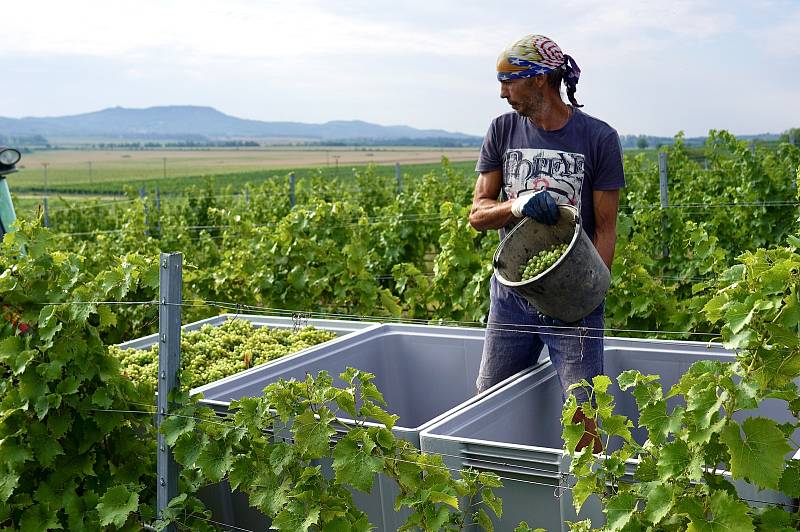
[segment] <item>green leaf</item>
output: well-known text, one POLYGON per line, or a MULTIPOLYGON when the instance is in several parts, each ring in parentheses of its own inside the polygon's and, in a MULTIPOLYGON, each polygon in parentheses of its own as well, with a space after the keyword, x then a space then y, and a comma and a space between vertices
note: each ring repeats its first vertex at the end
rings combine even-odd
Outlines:
POLYGON ((747 504, 731 496, 726 491, 718 491, 711 495, 710 506, 712 515, 710 519, 706 517, 690 516, 690 523, 687 528, 687 532, 753 532, 754 528, 747 504))
POLYGON ((339 391, 336 396, 336 403, 344 412, 355 418, 356 416, 356 405, 355 392, 354 388, 348 388, 339 391))
POLYGON ((800 341, 795 324, 794 328, 790 328, 777 324, 769 323, 764 326, 770 336, 771 343, 779 346, 792 348, 800 346, 800 341))
POLYGON ((208 441, 208 437, 204 432, 195 436, 179 438, 174 445, 173 452, 177 462, 185 466, 190 466, 194 464, 208 441))
POLYGON ((729 301, 729 297, 725 292, 710 299, 703 308, 703 312, 705 313, 708 320, 712 323, 714 323, 722 319, 723 314, 723 310, 729 301))
POLYGON ((63 449, 57 440, 49 438, 37 438, 31 442, 31 447, 34 452, 36 458, 43 466, 48 467, 53 465, 56 457, 65 454, 63 449))
POLYGON ((690 464, 691 460, 690 452, 687 443, 682 440, 676 440, 663 446, 657 462, 657 467, 659 475, 666 480, 668 477, 677 477, 685 473, 690 464))
POLYGON ((386 403, 382 393, 378 389, 374 383, 370 382, 362 382, 362 393, 365 398, 368 398, 373 401, 380 405, 386 406, 386 403))
POLYGON ((670 415, 667 414, 667 408, 666 401, 661 400, 653 403, 647 404, 641 411, 639 421, 639 426, 647 427, 650 439, 653 443, 660 444, 664 443, 669 435, 677 432, 680 429, 683 412, 683 407, 676 407, 670 415))
POLYGON ((781 508, 775 507, 770 507, 763 509, 758 515, 760 519, 760 523, 758 527, 758 532, 773 532, 792 531, 797 529, 792 527, 792 523, 793 519, 791 514, 781 508))
POLYGON ((113 399, 109 395, 108 390, 102 387, 98 387, 92 396, 92 403, 103 408, 109 408, 113 403, 113 399))
POLYGON ((494 526, 492 520, 484 509, 480 508, 476 513, 476 523, 480 530, 484 530, 490 532, 494 532, 494 526))
POLYGON ((749 328, 745 328, 738 333, 730 335, 723 341, 723 346, 727 349, 734 350, 747 348, 750 343, 756 338, 755 332, 749 328))
POLYGON ((174 446, 179 437, 184 434, 192 432, 195 426, 195 421, 193 417, 184 415, 170 415, 161 422, 160 429, 161 433, 165 435, 165 441, 169 447, 174 446))
POLYGON ((0 441, 0 463, 14 466, 23 464, 27 461, 32 460, 33 454, 29 448, 21 445, 16 439, 10 438, 6 438, 0 441))
POLYGON ((3 471, 0 475, 0 500, 4 501, 8 501, 18 484, 19 479, 19 475, 8 471, 3 471))
POLYGON ((389 414, 377 405, 369 404, 364 404, 361 409, 361 415, 383 424, 388 429, 392 429, 399 418, 399 415, 389 414))
POLYGON ((779 488, 781 492, 792 498, 800 498, 800 460, 791 459, 787 461, 786 466, 780 479, 779 488))
POLYGON ((249 495, 249 504, 258 508, 263 512, 271 516, 276 514, 282 510, 290 501, 292 490, 292 478, 287 476, 281 479, 269 474, 263 474, 257 476, 252 484, 253 486, 249 495))
POLYGON ((301 454, 313 459, 329 455, 330 449, 330 439, 336 432, 331 425, 335 418, 331 412, 326 408, 321 408, 318 414, 318 418, 310 409, 305 411, 296 417, 291 429, 294 434, 295 443, 298 449, 301 454))
POLYGON ((611 380, 608 376, 604 375, 599 375, 592 378, 592 386, 596 394, 597 393, 603 393, 607 392, 608 388, 611 384, 611 380))
POLYGON ((746 303, 738 303, 732 303, 725 313, 725 317, 731 332, 735 334, 740 332, 744 327, 750 323, 754 314, 754 308, 746 303))
POLYGON ((605 512, 607 517, 607 526, 609 530, 614 531, 622 530, 625 525, 629 522, 633 514, 637 508, 637 499, 635 495, 629 492, 624 492, 611 497, 606 504, 605 512))
POLYGON ((488 507, 497 517, 502 517, 502 499, 495 494, 493 490, 488 488, 481 489, 481 499, 482 503, 488 507))
POLYGON ((744 432, 744 440, 741 436, 739 424, 733 420, 721 431, 720 440, 727 446, 731 457, 730 470, 735 479, 746 478, 762 488, 778 488, 779 481, 783 470, 785 456, 791 449, 776 422, 770 419, 759 417, 746 419, 741 427, 744 432))
POLYGON ((655 459, 649 456, 646 456, 641 460, 634 473, 634 478, 640 482, 651 482, 657 480, 658 476, 658 471, 655 459))
POLYGON ((375 444, 366 438, 360 441, 356 440, 357 435, 356 431, 352 431, 335 445, 333 454, 334 458, 333 465, 335 472, 336 482, 340 484, 349 484, 363 492, 370 493, 375 474, 381 471, 383 467, 383 459, 377 456, 372 456, 371 451, 375 444))
POLYGON ((294 501, 277 515, 273 521, 272 526, 277 530, 293 532, 305 532, 309 530, 311 526, 318 523, 320 512, 320 507, 308 508, 300 502, 294 501))
POLYGON ((632 438, 629 430, 633 423, 626 417, 621 415, 614 415, 604 419, 601 428, 605 432, 610 436, 618 436, 627 442, 630 442, 632 438))
POLYGON ((459 505, 457 497, 450 494, 439 491, 434 490, 429 493, 428 500, 433 503, 443 503, 448 505, 457 510, 459 509, 459 505))
POLYGON ((668 483, 663 483, 659 482, 653 484, 647 493, 647 500, 644 512, 644 518, 653 524, 657 524, 671 512, 674 502, 675 485, 668 483))
POLYGON ((108 490, 100 499, 97 509, 100 519, 100 524, 106 526, 112 524, 117 527, 121 527, 127 520, 129 515, 137 510, 138 506, 138 494, 134 492, 130 492, 125 486, 117 486, 108 490))
POLYGON ((281 475, 286 467, 288 467, 296 457, 294 447, 285 443, 277 443, 274 447, 270 454, 270 465, 273 472, 277 475, 281 475))
POLYGON ((115 313, 107 306, 102 305, 97 309, 100 320, 100 328, 112 327, 116 327, 117 323, 117 317, 115 313))
POLYGON ((64 528, 58 523, 58 517, 55 511, 43 504, 36 504, 26 509, 20 521, 20 532, 40 532, 48 530, 64 528))
POLYGON ((195 463, 201 470, 205 476, 209 478, 212 482, 217 482, 223 478, 232 465, 232 454, 229 448, 224 441, 218 440, 212 440, 207 443, 199 454, 195 463))
POLYGON ((577 513, 579 512, 587 498, 591 495, 599 491, 599 484, 596 472, 578 477, 576 482, 572 489, 573 505, 577 513))

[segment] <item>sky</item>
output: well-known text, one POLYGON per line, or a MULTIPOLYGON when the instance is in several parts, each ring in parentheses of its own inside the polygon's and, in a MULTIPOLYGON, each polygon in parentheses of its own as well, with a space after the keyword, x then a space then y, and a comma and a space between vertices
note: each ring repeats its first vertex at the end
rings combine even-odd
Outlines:
POLYGON ((529 33, 546 34, 576 60, 582 71, 576 95, 586 112, 611 124, 621 134, 705 136, 709 129, 726 129, 736 134, 777 133, 800 124, 800 0, 638 0, 557 0, 488 2, 476 0, 69 0, 25 0, 8 9, 0 38, 0 60, 6 74, 0 93, 0 117, 57 116, 89 112, 115 106, 138 108, 161 105, 203 105, 243 119, 320 123, 332 120, 355 120, 483 135, 493 117, 511 109, 500 97, 494 68, 497 55, 506 45, 529 33))

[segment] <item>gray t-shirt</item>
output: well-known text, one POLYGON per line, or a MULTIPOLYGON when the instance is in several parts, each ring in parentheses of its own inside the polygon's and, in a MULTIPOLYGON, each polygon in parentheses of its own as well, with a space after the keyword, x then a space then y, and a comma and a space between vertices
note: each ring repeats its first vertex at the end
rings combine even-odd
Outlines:
MULTIPOLYGON (((625 186, 622 150, 617 132, 606 123, 575 108, 568 121, 560 130, 548 131, 537 128, 531 121, 515 112, 506 113, 494 119, 485 137, 476 168, 478 172, 503 170, 503 184, 499 200, 515 199, 520 192, 547 189, 557 203, 577 206, 580 211, 582 226, 590 238, 594 238, 595 222, 592 190, 615 190, 625 186)), ((514 226, 514 221, 506 230, 514 226)))

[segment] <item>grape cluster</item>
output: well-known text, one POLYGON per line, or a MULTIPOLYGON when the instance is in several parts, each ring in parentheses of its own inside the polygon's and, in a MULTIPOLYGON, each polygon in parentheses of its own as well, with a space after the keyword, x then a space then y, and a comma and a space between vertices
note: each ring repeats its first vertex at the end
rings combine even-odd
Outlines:
MULTIPOLYGON (((335 338, 335 333, 310 327, 306 327, 296 332, 289 329, 270 328, 266 326, 254 327, 251 322, 239 318, 225 321, 221 326, 204 325, 200 329, 183 334, 181 340, 181 383, 183 388, 192 388, 215 381, 247 369, 335 338)), ((158 358, 158 344, 145 350, 131 349, 121 349, 115 346, 109 348, 110 352, 120 360, 124 374, 136 383, 141 383, 155 390, 157 386, 158 358)))
POLYGON ((567 251, 568 245, 567 243, 553 245, 541 251, 529 259, 526 265, 520 266, 521 280, 524 281, 530 279, 549 269, 567 251))

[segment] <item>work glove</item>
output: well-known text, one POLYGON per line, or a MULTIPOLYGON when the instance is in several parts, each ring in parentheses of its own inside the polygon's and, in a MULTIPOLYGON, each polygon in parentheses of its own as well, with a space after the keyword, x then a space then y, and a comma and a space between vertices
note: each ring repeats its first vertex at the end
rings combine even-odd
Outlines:
POLYGON ((522 195, 516 198, 512 204, 512 214, 519 218, 527 216, 543 224, 553 225, 557 223, 560 213, 557 204, 551 195, 545 190, 541 190, 534 193, 522 195))

